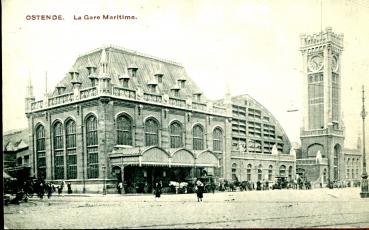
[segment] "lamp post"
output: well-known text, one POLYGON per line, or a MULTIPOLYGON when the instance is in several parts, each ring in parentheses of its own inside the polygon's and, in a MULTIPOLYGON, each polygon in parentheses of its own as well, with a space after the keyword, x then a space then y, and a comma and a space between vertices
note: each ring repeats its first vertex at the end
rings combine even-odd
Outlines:
POLYGON ((367 113, 365 110, 365 105, 364 86, 362 86, 362 110, 361 114, 363 123, 363 160, 363 166, 362 175, 361 188, 361 192, 360 194, 361 198, 369 198, 368 183, 368 175, 366 169, 366 165, 365 140, 365 118, 367 114, 367 113))
POLYGON ((105 177, 106 168, 105 164, 102 164, 103 176, 103 195, 106 195, 106 188, 105 181, 106 177, 105 179, 106 175, 105 177))

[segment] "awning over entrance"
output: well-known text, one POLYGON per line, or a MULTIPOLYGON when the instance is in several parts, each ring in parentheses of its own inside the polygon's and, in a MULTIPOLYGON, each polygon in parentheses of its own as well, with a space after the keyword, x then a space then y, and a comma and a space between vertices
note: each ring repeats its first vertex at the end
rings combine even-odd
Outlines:
POLYGON ((196 151, 192 151, 185 148, 168 149, 168 150, 156 146, 142 147, 115 146, 113 151, 109 155, 112 165, 113 166, 140 165, 138 166, 149 165, 155 166, 182 167, 219 167, 219 160, 215 153, 209 150, 196 151))

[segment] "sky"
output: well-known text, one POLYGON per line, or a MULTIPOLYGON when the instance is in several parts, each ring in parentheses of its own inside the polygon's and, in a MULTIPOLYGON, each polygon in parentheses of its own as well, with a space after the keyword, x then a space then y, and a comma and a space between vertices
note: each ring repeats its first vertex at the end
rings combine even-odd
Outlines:
MULTIPOLYGON (((345 147, 356 148, 358 136, 362 134, 361 105, 361 86, 365 86, 367 90, 366 97, 369 98, 369 3, 365 0, 238 0, 231 1, 223 0, 177 0, 139 1, 93 0, 89 1, 75 0, 2 0, 2 19, 3 123, 3 131, 27 127, 27 122, 24 112, 24 100, 27 79, 30 77, 33 83, 36 100, 41 100, 46 87, 51 91, 70 69, 79 55, 106 45, 111 44, 182 63, 188 74, 199 86, 210 100, 224 97, 225 85, 229 85, 231 95, 249 94, 263 105, 277 118, 292 142, 300 142, 299 137, 301 124, 302 98, 302 62, 299 37, 301 33, 311 34, 316 33, 328 26, 333 27, 333 33, 344 33, 344 48, 341 61, 342 89, 342 109, 345 126, 345 147), (74 20, 75 17, 87 15, 101 17, 102 14, 136 16, 135 20, 74 20), (27 15, 62 15, 64 20, 57 21, 27 20, 27 15), (298 109, 298 112, 287 112, 290 108, 298 109), (48 80, 45 85, 46 71, 48 80)), ((366 143, 369 143, 369 117, 366 119, 366 143)), ((365 105, 369 111, 369 99, 365 105)))

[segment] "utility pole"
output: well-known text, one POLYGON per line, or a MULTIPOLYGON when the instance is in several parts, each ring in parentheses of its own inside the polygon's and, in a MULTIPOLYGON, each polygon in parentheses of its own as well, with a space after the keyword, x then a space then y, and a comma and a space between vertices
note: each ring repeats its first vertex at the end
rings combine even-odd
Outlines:
POLYGON ((361 198, 369 198, 368 183, 368 175, 366 169, 366 163, 365 140, 365 118, 367 114, 367 113, 365 110, 365 95, 364 84, 362 87, 362 113, 361 111, 363 130, 363 158, 362 156, 363 164, 362 175, 361 188, 361 192, 360 194, 361 198))

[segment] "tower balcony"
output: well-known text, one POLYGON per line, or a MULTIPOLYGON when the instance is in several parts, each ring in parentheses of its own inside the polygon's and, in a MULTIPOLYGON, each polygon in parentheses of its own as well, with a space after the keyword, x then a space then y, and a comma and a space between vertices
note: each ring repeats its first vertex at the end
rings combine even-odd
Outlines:
POLYGON ((301 133, 301 137, 321 136, 332 135, 342 136, 344 135, 343 130, 339 130, 331 128, 327 128, 325 129, 307 130, 302 130, 301 133))

